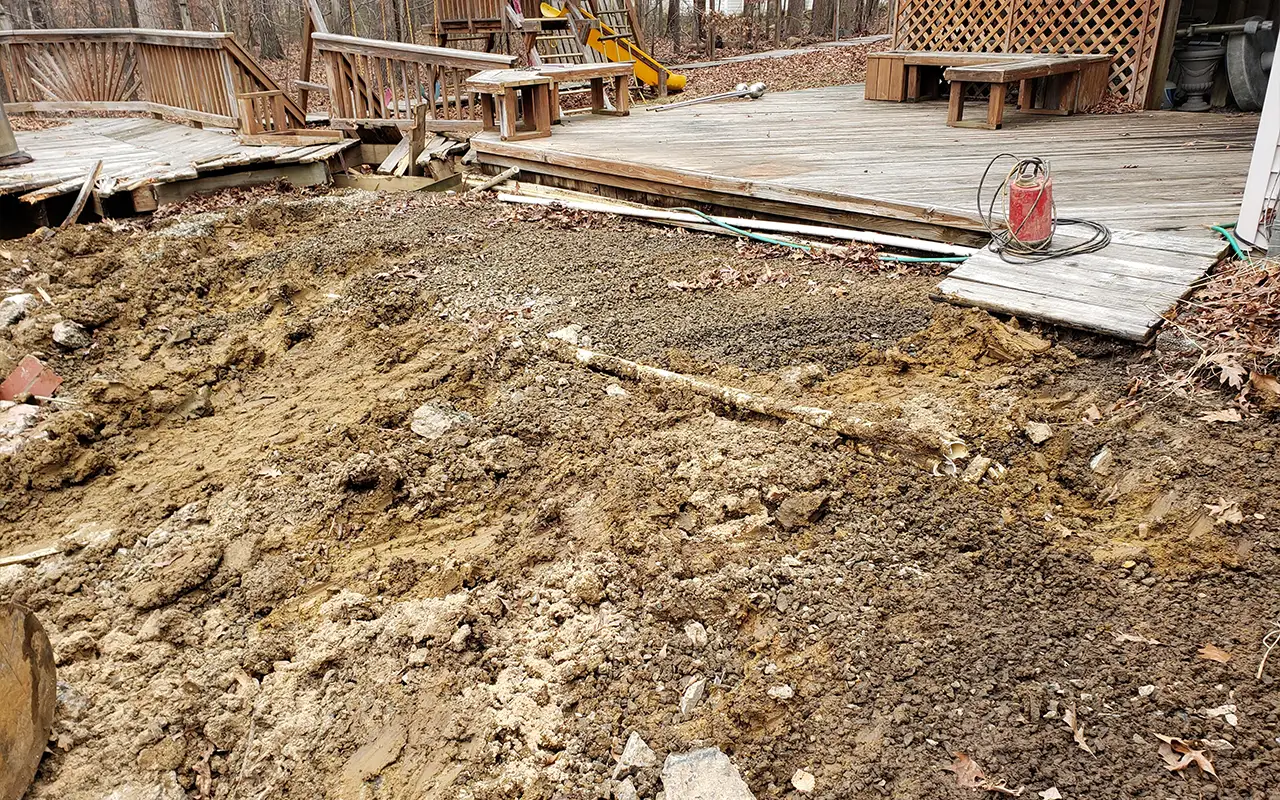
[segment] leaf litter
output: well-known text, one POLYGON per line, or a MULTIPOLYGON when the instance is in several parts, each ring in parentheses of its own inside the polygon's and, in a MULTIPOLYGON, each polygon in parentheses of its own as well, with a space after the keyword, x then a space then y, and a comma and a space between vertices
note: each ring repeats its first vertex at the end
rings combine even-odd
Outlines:
POLYGON ((1197 651, 1200 658, 1221 663, 1226 663, 1232 659, 1232 654, 1211 643, 1207 643, 1197 651))
POLYGON ((1092 756, 1096 757, 1096 753, 1089 745, 1086 738, 1084 726, 1079 720, 1075 707, 1071 706, 1066 709, 1062 716, 1063 721, 1073 733, 1073 739, 1080 748, 1092 756))
POLYGON ((954 762, 942 769, 955 773, 956 782, 959 787, 986 791, 1009 796, 1020 796, 1025 792, 1025 787, 1009 788, 1006 781, 989 779, 979 764, 964 753, 956 752, 954 762))
POLYGON ((1202 773, 1217 778, 1216 772, 1208 756, 1201 750, 1195 748, 1187 741, 1180 738, 1154 734, 1162 743, 1159 748, 1159 754, 1164 759, 1166 768, 1174 772, 1182 772, 1194 763, 1202 773))

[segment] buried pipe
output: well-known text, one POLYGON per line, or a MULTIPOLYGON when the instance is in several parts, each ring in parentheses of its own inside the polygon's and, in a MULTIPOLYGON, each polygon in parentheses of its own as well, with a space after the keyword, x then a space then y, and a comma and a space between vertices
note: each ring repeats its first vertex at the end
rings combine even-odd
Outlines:
POLYGON ((799 422, 815 428, 833 431, 851 440, 860 454, 877 457, 887 461, 903 461, 914 464, 937 475, 956 475, 955 460, 968 457, 968 448, 962 440, 952 435, 913 430, 898 422, 874 422, 847 413, 815 407, 792 404, 782 400, 575 346, 549 337, 543 344, 544 352, 557 360, 637 381, 648 380, 664 385, 678 387, 738 410, 775 418, 799 422))
POLYGON ((710 220, 718 224, 731 225, 742 229, 797 234, 954 256, 973 256, 978 250, 974 248, 867 231, 745 218, 701 216, 696 214, 572 200, 563 200, 501 193, 497 197, 503 202, 547 206, 555 204, 578 210, 627 216, 651 220, 687 223, 703 223, 710 220))

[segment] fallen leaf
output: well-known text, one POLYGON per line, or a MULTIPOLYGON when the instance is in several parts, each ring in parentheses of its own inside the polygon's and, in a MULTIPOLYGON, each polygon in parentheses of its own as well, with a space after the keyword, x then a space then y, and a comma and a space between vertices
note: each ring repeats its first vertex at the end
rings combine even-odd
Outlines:
POLYGON ((1242 388, 1247 372, 1241 365, 1239 359, 1241 354, 1234 352, 1220 352, 1208 357, 1207 361, 1217 366, 1220 372, 1220 382, 1226 384, 1236 389, 1242 388))
POLYGON ((1043 800, 1062 800, 1062 795, 1057 787, 1052 787, 1037 793, 1043 800))
POLYGON ((1198 654, 1203 659, 1210 660, 1222 663, 1226 663, 1231 660, 1232 656, 1230 653, 1210 643, 1206 643, 1203 647, 1198 650, 1198 654))
POLYGON ((1146 644, 1151 645, 1163 645, 1160 641, 1138 635, 1125 633, 1116 633, 1115 640, 1116 643, 1124 643, 1129 642, 1146 644))
POLYGON ((1187 742, 1179 738, 1155 734, 1162 742, 1158 752, 1165 762, 1167 769, 1171 771, 1180 771, 1184 770, 1193 763, 1204 773, 1217 778, 1216 773, 1209 758, 1200 750, 1195 749, 1187 742))
POLYGON ((1235 423, 1241 421, 1242 417, 1239 411, 1233 408, 1229 408, 1204 414, 1199 417, 1200 421, 1212 422, 1235 423))
POLYGON ((944 769, 955 773, 957 785, 963 788, 981 789, 986 776, 983 770, 974 760, 961 752, 954 753, 955 761, 944 769))
POLYGON ((1274 397, 1280 397, 1280 382, 1273 376, 1255 371, 1250 374, 1250 383, 1255 390, 1268 394, 1274 397))
POLYGON ((1067 708, 1063 715, 1063 722, 1073 731, 1073 738, 1080 748, 1092 756, 1096 756, 1096 754, 1088 744, 1086 740, 1083 724, 1079 722, 1074 706, 1067 708))
POLYGON ((1229 500, 1220 497, 1217 503, 1204 505, 1213 518, 1215 522, 1237 524, 1243 521, 1244 517, 1237 500, 1229 500))
POLYGON ((1019 797, 1025 792, 1025 787, 1019 787, 1016 789, 1009 788, 1004 782, 997 783, 990 781, 986 781, 979 787, 987 791, 1008 796, 1019 797))

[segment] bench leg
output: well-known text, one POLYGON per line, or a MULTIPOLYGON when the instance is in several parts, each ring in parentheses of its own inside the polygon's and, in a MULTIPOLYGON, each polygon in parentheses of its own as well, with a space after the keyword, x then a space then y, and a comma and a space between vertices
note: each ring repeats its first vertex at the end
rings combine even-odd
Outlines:
POLYGON ((1001 128, 1007 93, 1008 85, 1003 83, 993 83, 990 87, 990 94, 987 117, 987 128, 997 130, 1001 128))
POLYGON ((1079 83, 1079 73, 1074 72, 1061 75, 1051 76, 1032 82, 1043 86, 1044 98, 1041 107, 1034 107, 1022 109, 1027 113, 1034 114, 1063 116, 1072 114, 1076 109, 1076 99, 1079 83))
POLYGON ((516 92, 508 91, 499 96, 500 106, 498 112, 498 123, 500 138, 505 141, 515 139, 517 135, 516 121, 518 114, 516 92))
POLYGON ((606 108, 603 78, 590 78, 590 99, 592 112, 597 114, 606 113, 606 108))
POLYGON ((629 94, 631 78, 631 74, 624 74, 626 75, 616 76, 614 81, 615 91, 615 114, 618 116, 628 116, 630 112, 630 98, 629 94))
POLYGON ((916 102, 920 99, 921 87, 921 82, 920 67, 917 65, 907 65, 907 73, 906 100, 909 102, 916 102))
POLYGON ((550 87, 551 101, 551 124, 561 124, 562 110, 559 92, 558 83, 553 82, 550 87))
POLYGON ((1019 110, 1023 112, 1030 112, 1034 107, 1034 81, 1031 79, 1025 79, 1020 81, 1019 88, 1019 110))
POLYGON ((956 80, 950 82, 950 92, 947 125, 955 127, 961 126, 963 121, 963 113, 965 82, 956 80))
POLYGON ((485 93, 480 95, 482 128, 486 131, 493 131, 498 129, 495 101, 493 95, 485 93))

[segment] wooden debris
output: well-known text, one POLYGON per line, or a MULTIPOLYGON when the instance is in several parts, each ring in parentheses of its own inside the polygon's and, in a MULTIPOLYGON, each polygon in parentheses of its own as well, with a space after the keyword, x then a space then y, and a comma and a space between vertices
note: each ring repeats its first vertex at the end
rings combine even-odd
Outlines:
POLYGON ((61 230, 77 221, 93 191, 103 166, 103 160, 97 160, 86 176, 72 207, 64 221, 57 227, 61 230))
POLYGON ((476 194, 493 188, 509 179, 514 179, 519 175, 520 171, 519 167, 510 167, 482 182, 469 190, 467 194, 476 194))
POLYGON ((812 427, 836 432, 855 442, 860 453, 892 461, 907 461, 937 474, 954 475, 957 470, 954 460, 968 456, 967 446, 957 437, 913 431, 899 423, 874 422, 845 413, 815 407, 796 405, 774 398, 723 385, 574 346, 548 337, 544 344, 545 352, 558 360, 634 380, 648 380, 686 390, 718 401, 737 410, 805 424, 812 427))
POLYGON ((0 567, 24 563, 41 559, 62 552, 56 547, 46 547, 24 553, 8 556, 0 557, 0 567))

